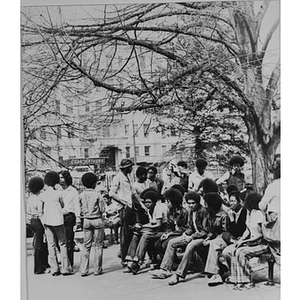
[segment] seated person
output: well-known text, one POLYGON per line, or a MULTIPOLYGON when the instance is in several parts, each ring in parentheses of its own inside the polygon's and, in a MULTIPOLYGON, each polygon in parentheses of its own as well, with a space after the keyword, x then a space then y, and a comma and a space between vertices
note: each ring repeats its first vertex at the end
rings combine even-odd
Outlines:
POLYGON ((129 262, 127 265, 127 273, 131 272, 135 274, 139 271, 140 267, 143 263, 146 253, 148 249, 149 241, 149 236, 155 237, 159 238, 166 229, 167 219, 167 210, 165 210, 161 203, 157 203, 159 196, 158 192, 152 188, 148 188, 142 192, 141 196, 144 200, 144 205, 146 206, 148 215, 149 223, 144 224, 137 223, 133 228, 134 230, 134 234, 132 239, 125 259, 129 262))
POLYGON ((105 210, 104 217, 105 227, 110 228, 111 230, 111 243, 119 244, 119 237, 118 233, 120 225, 120 220, 119 211, 117 205, 117 203, 110 198, 108 194, 105 194, 103 197, 105 201, 105 210))
POLYGON ((229 271, 230 267, 230 254, 234 246, 232 243, 242 236, 246 228, 246 217, 247 211, 241 205, 239 195, 239 191, 236 189, 232 189, 231 192, 229 190, 229 200, 230 208, 227 212, 229 217, 228 232, 225 232, 219 235, 214 239, 210 241, 208 254, 204 271, 209 274, 212 275, 208 281, 208 285, 211 286, 217 285, 223 283, 221 271, 229 271), (221 252, 223 248, 223 256, 226 258, 222 265, 220 265, 219 257, 221 252), (222 267, 222 270, 219 269, 222 267))
POLYGON ((207 214, 206 209, 200 203, 200 195, 195 192, 189 192, 187 202, 189 206, 189 221, 188 228, 182 235, 171 240, 169 242, 161 263, 159 270, 154 270, 149 272, 152 278, 163 279, 172 276, 172 272, 173 264, 176 258, 177 249, 180 248, 185 249, 183 257, 174 275, 169 283, 171 285, 178 283, 179 277, 185 278, 194 252, 197 251, 207 237, 208 232, 204 226, 207 214))
MULTIPOLYGON (((185 231, 188 227, 188 211, 182 207, 183 197, 183 193, 180 192, 180 184, 177 189, 175 184, 174 186, 165 192, 164 196, 167 200, 169 209, 169 212, 166 231, 163 234, 155 243, 155 249, 161 260, 166 250, 169 241, 177 236, 181 236, 185 231)), ((154 261, 156 258, 154 256, 154 261)))

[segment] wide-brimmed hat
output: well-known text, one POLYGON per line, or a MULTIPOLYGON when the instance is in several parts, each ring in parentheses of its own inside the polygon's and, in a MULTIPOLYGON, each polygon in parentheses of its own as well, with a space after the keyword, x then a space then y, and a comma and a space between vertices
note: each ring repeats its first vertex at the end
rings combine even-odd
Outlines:
POLYGON ((236 156, 232 156, 229 162, 229 163, 231 166, 236 165, 240 165, 241 167, 243 166, 245 162, 243 158, 241 156, 237 155, 234 155, 236 156))
POLYGON ((133 165, 133 162, 129 159, 122 159, 120 163, 119 168, 122 169, 129 167, 133 165))

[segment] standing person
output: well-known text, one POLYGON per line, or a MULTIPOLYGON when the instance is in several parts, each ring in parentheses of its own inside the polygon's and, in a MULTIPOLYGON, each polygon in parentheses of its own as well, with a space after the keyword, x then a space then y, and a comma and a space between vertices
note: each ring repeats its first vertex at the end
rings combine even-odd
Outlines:
POLYGON ((266 189, 262 199, 259 203, 259 208, 263 211, 264 215, 264 220, 262 226, 262 232, 265 240, 267 241, 271 251, 277 263, 280 264, 280 240, 281 242, 280 233, 280 177, 281 177, 280 170, 281 161, 280 160, 280 154, 275 154, 274 161, 272 167, 273 177, 274 175, 274 181, 270 183, 266 189))
POLYGON ((136 171, 136 175, 137 179, 133 184, 133 207, 135 211, 136 215, 136 219, 137 223, 139 223, 144 224, 148 222, 148 218, 147 209, 143 202, 141 195, 143 191, 150 187, 149 181, 147 179, 147 169, 143 167, 138 167, 136 171))
POLYGON ((239 191, 243 190, 243 189, 245 185, 245 176, 243 172, 242 173, 242 168, 244 165, 244 159, 240 156, 236 155, 231 157, 229 163, 232 169, 231 170, 227 172, 216 181, 218 185, 221 185, 224 181, 227 185, 225 186, 234 185, 237 187, 239 191))
POLYGON ((172 187, 173 185, 181 183, 180 182, 180 177, 179 173, 175 164, 171 162, 172 163, 169 163, 165 171, 166 171, 166 176, 162 190, 162 194, 164 194, 164 192, 172 187))
POLYGON ((47 238, 50 261, 51 272, 53 276, 64 275, 70 275, 74 274, 73 269, 68 258, 66 242, 66 239, 63 216, 63 209, 64 205, 62 192, 54 189, 55 185, 59 183, 59 177, 58 173, 54 171, 51 171, 46 173, 44 180, 46 186, 45 190, 41 195, 41 201, 39 207, 39 212, 41 220, 44 225, 47 238), (56 244, 57 240, 60 248, 62 266, 61 267, 61 272, 58 263, 56 244))
POLYGON ((85 187, 84 191, 80 195, 79 199, 81 214, 84 219, 83 227, 84 235, 84 241, 82 253, 81 257, 80 270, 81 276, 87 276, 89 271, 89 261, 91 248, 93 240, 95 244, 94 261, 94 275, 96 276, 102 274, 103 249, 104 239, 104 224, 103 215, 105 211, 105 204, 103 199, 100 195, 95 189, 98 178, 94 173, 88 172, 83 175, 81 180, 84 187, 85 187))
POLYGON ((250 192, 247 196, 244 203, 244 208, 247 209, 247 215, 246 224, 247 228, 239 240, 235 243, 235 247, 231 259, 231 280, 234 284, 234 290, 247 290, 255 286, 252 280, 252 272, 251 268, 249 264, 249 260, 253 257, 258 256, 269 251, 268 246, 263 240, 262 229, 262 225, 264 217, 262 212, 259 208, 259 204, 261 197, 258 193, 254 192, 250 192))
POLYGON ((188 190, 189 174, 190 176, 187 164, 185 161, 179 161, 177 164, 178 169, 180 174, 180 180, 179 184, 183 186, 185 190, 186 193, 188 190))
POLYGON ((164 183, 164 181, 160 178, 157 177, 157 168, 153 166, 150 166, 147 171, 148 171, 147 175, 148 177, 147 181, 149 181, 149 187, 151 187, 157 190, 160 196, 161 196, 162 190, 164 183))
POLYGON ((67 242, 67 247, 68 257, 72 267, 74 263, 74 243, 75 245, 74 236, 74 228, 76 224, 79 226, 81 225, 80 215, 79 200, 79 196, 78 192, 74 186, 72 186, 73 181, 71 175, 68 171, 64 170, 59 172, 60 184, 63 190, 62 192, 64 205, 63 210, 64 224, 67 242))
POLYGON ((199 192, 200 187, 200 183, 201 183, 203 179, 208 178, 213 179, 213 174, 210 172, 206 170, 206 168, 208 164, 206 160, 202 159, 198 159, 195 164, 196 164, 196 169, 189 177, 188 190, 190 191, 199 192))
POLYGON ((38 208, 40 204, 40 194, 44 187, 44 182, 42 178, 38 177, 34 177, 29 180, 28 184, 28 188, 31 193, 30 197, 28 198, 27 207, 27 213, 29 217, 31 226, 32 226, 34 233, 34 274, 45 274, 50 272, 50 266, 48 263, 48 255, 47 244, 44 240, 44 236, 45 232, 44 227, 40 219, 39 214, 38 208))
POLYGON ((118 203, 121 227, 120 232, 121 261, 122 265, 126 267, 126 262, 125 260, 128 250, 129 245, 131 241, 133 235, 133 231, 130 227, 136 223, 136 217, 133 208, 132 200, 133 194, 133 190, 132 183, 130 179, 129 175, 132 171, 133 167, 132 161, 128 159, 122 159, 119 167, 120 171, 116 174, 112 181, 109 196, 118 203))
POLYGON ((208 232, 204 226, 205 221, 207 214, 205 209, 200 203, 200 195, 194 192, 189 192, 188 195, 192 193, 194 194, 188 197, 187 202, 190 208, 189 211, 189 220, 188 229, 180 236, 170 240, 168 244, 160 266, 160 269, 152 271, 148 271, 152 278, 159 279, 164 279, 168 277, 172 276, 169 282, 170 285, 176 285, 179 281, 179 277, 185 278, 194 252, 199 250, 204 240, 206 239, 208 232), (185 249, 183 257, 178 267, 177 268, 176 273, 172 275, 172 270, 174 261, 176 257, 177 248, 185 249))

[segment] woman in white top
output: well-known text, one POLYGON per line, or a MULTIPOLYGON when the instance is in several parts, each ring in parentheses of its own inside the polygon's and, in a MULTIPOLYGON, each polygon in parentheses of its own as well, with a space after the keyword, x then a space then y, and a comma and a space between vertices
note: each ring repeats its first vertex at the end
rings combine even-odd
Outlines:
POLYGON ((235 249, 231 261, 231 280, 234 284, 234 290, 247 290, 255 286, 252 281, 252 271, 249 262, 250 258, 263 254, 268 252, 268 245, 263 242, 262 235, 262 230, 263 214, 261 210, 259 210, 259 204, 261 197, 258 193, 252 192, 247 195, 244 204, 244 206, 247 210, 246 226, 247 226, 245 231, 241 238, 237 241, 235 245, 235 249))
POLYGON ((69 275, 74 274, 67 255, 66 238, 64 225, 63 212, 62 208, 64 207, 63 197, 61 192, 54 189, 55 185, 59 183, 59 176, 57 172, 51 171, 46 174, 44 180, 46 187, 45 191, 41 195, 41 203, 39 207, 39 211, 42 223, 44 224, 46 236, 47 236, 48 247, 50 262, 51 272, 53 276, 57 276, 61 274, 65 275, 69 275), (60 248, 62 266, 61 271, 58 264, 56 244, 57 240, 60 248))

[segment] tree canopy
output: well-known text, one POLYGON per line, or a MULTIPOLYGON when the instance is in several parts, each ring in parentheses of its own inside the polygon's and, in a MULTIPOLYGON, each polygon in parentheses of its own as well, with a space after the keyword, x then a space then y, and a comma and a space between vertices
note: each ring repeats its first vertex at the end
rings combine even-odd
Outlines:
MULTIPOLYGON (((37 49, 39 59, 47 78, 51 75, 53 85, 56 81, 67 86, 69 91, 75 90, 83 95, 88 89, 98 88, 106 91, 104 99, 108 99, 110 117, 135 110, 142 110, 158 116, 166 116, 174 118, 174 124, 181 130, 186 130, 195 136, 195 140, 200 150, 210 149, 214 146, 224 150, 221 146, 223 141, 234 147, 229 153, 239 150, 243 154, 250 153, 253 172, 253 182, 258 191, 263 191, 269 180, 269 166, 280 140, 280 121, 278 115, 280 108, 280 77, 279 44, 271 45, 272 38, 278 34, 279 16, 277 1, 232 1, 222 2, 163 3, 120 5, 106 5, 94 7, 75 7, 74 13, 70 13, 70 7, 22 8, 22 43, 23 53, 37 49), (275 12, 267 13, 275 5, 275 12), (78 85, 83 80, 86 84, 78 85)), ((43 97, 37 92, 33 101, 42 101, 43 97)), ((50 80, 44 80, 44 73, 40 73, 43 83, 50 80)))

